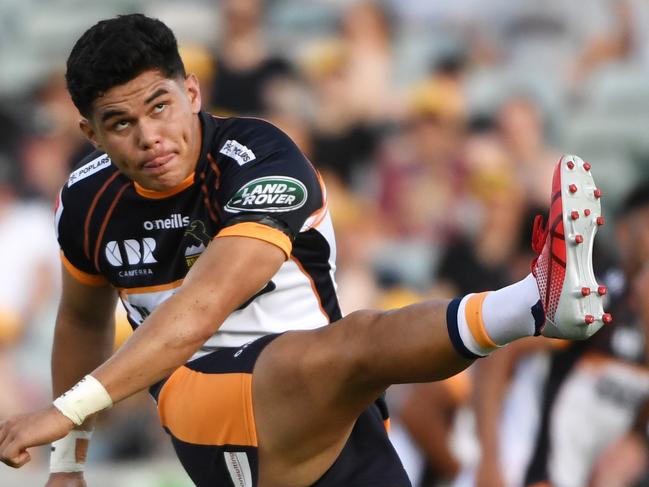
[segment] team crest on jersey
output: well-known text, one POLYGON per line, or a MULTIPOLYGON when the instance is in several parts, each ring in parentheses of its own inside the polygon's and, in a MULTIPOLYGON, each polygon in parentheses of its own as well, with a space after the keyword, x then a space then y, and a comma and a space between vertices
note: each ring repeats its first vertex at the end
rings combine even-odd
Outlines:
POLYGON ((251 161, 256 159, 254 152, 246 146, 242 144, 235 140, 227 140, 219 152, 233 159, 241 166, 251 161))
POLYGON ((189 236, 192 237, 192 243, 185 250, 184 254, 187 267, 191 268, 200 255, 201 255, 211 240, 210 236, 207 232, 204 222, 200 220, 194 220, 189 225, 185 232, 185 236, 189 236))
POLYGON ((71 173, 69 177, 67 186, 70 187, 78 182, 95 173, 111 165, 111 160, 107 155, 103 155, 86 164, 78 169, 71 173))
POLYGON ((284 176, 268 176, 252 180, 239 189, 224 207, 226 211, 237 213, 245 211, 266 212, 280 212, 298 209, 306 203, 308 192, 304 184, 296 179, 284 176))

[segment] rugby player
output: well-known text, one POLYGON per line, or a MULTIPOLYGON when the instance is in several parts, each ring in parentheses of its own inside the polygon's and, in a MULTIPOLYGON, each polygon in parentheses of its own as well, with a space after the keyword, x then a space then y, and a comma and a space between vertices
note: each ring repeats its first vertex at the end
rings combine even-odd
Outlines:
POLYGON ((610 297, 610 308, 615 314, 618 326, 607 328, 588 342, 574 342, 552 354, 548 378, 543 393, 539 432, 526 474, 526 486, 550 485, 573 487, 588 485, 611 485, 593 476, 593 468, 599 463, 597 470, 605 472, 609 458, 603 456, 607 448, 631 428, 643 405, 649 398, 649 361, 647 333, 649 329, 649 312, 646 287, 649 256, 649 183, 645 181, 636 185, 625 198, 621 206, 616 227, 616 234, 621 267, 609 269, 601 279, 609 286, 599 289, 610 297))
POLYGON ((17 468, 29 461, 28 447, 54 442, 49 486, 83 486, 83 450, 90 436, 94 414, 147 387, 156 400, 160 417, 188 474, 198 486, 323 487, 406 487, 410 484, 383 426, 388 416, 380 397, 390 384, 444 379, 514 339, 537 334, 585 339, 610 320, 596 292, 585 296, 577 290, 597 287, 591 272, 590 252, 600 212, 599 195, 586 162, 568 155, 556 164, 548 226, 536 225, 535 246, 539 253, 527 278, 506 288, 451 300, 432 300, 389 312, 359 311, 342 318, 336 299, 334 277, 335 245, 323 187, 315 170, 286 135, 261 119, 216 118, 202 112, 197 79, 185 72, 172 31, 159 21, 135 14, 99 22, 82 35, 69 56, 66 76, 71 97, 83 117, 79 127, 98 150, 80 163, 62 189, 56 213, 64 286, 57 319, 52 362, 55 402, 48 408, 0 423, 0 461, 17 468), (115 301, 119 295, 136 331, 110 359, 115 301))

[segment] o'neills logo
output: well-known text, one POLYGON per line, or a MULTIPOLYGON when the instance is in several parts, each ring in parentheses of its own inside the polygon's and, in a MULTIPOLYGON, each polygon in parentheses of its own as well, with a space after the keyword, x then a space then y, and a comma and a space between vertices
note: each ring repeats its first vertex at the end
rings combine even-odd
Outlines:
POLYGON ((184 228, 188 226, 190 222, 190 216, 183 216, 178 213, 176 214, 172 214, 169 218, 163 219, 159 219, 148 221, 144 221, 143 224, 145 230, 149 230, 174 229, 184 228))

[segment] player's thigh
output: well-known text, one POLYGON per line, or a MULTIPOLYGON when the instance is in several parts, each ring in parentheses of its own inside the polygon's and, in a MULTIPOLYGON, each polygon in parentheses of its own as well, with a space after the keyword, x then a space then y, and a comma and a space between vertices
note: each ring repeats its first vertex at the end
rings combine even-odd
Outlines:
POLYGON ((261 439, 266 441, 264 448, 279 452, 285 448, 294 449, 295 444, 301 444, 300 449, 306 453, 311 445, 315 451, 328 445, 343 444, 356 419, 383 391, 387 385, 378 380, 370 380, 371 374, 362 342, 366 327, 370 326, 375 316, 372 312, 354 313, 353 320, 343 319, 335 324, 311 331, 288 332, 277 338, 265 348, 258 359, 253 372, 253 397, 256 420, 261 439))

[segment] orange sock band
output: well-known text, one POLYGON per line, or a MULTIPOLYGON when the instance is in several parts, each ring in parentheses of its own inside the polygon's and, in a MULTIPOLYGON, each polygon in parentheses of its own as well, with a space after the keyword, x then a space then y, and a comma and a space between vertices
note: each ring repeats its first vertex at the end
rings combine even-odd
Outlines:
POLYGON ((489 292, 482 292, 484 293, 475 294, 469 297, 466 303, 465 316, 470 332, 479 346, 485 349, 494 349, 499 347, 489 336, 486 330, 482 315, 482 305, 489 292))

